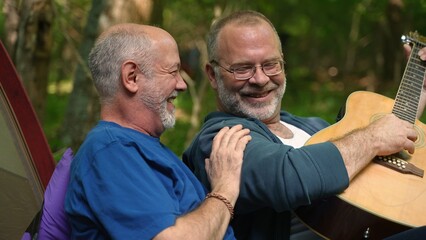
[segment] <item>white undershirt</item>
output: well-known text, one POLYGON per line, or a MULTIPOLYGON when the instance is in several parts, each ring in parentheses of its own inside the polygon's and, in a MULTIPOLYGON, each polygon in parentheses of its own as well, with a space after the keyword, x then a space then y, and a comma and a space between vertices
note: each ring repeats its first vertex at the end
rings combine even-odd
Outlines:
MULTIPOLYGON (((296 217, 292 214, 290 233, 290 240, 310 240, 323 239, 317 235, 308 228, 296 217)), ((280 121, 280 123, 290 129, 293 133, 293 137, 286 139, 277 136, 283 144, 291 146, 295 148, 299 148, 305 145, 307 141, 311 136, 303 130, 293 125, 280 121)))
POLYGON ((285 139, 278 136, 277 136, 283 143, 283 144, 291 146, 295 148, 299 148, 303 146, 311 136, 303 130, 293 125, 281 121, 279 122, 288 128, 293 132, 293 137, 291 138, 285 139))

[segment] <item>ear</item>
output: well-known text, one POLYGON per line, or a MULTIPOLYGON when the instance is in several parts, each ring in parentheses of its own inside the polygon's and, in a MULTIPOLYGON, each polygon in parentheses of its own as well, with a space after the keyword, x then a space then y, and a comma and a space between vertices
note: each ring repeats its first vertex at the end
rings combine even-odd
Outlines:
POLYGON ((132 93, 136 93, 138 91, 139 87, 137 80, 138 74, 137 76, 137 71, 139 71, 136 63, 132 61, 127 61, 122 64, 121 69, 121 82, 124 88, 128 90, 128 91, 132 93))
POLYGON ((215 73, 212 65, 208 63, 207 65, 206 63, 205 70, 209 79, 210 83, 212 87, 212 88, 216 90, 217 88, 217 83, 215 73))

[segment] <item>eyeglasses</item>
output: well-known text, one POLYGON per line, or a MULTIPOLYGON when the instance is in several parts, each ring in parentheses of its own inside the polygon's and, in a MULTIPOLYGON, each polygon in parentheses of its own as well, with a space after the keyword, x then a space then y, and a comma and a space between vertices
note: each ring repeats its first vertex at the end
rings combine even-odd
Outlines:
POLYGON ((220 65, 217 61, 213 60, 209 62, 218 66, 230 73, 233 73, 235 79, 238 80, 247 80, 253 77, 255 73, 258 66, 261 68, 264 74, 270 77, 277 75, 283 72, 284 66, 284 61, 280 60, 272 61, 264 63, 261 65, 247 65, 231 66, 229 69, 220 65))

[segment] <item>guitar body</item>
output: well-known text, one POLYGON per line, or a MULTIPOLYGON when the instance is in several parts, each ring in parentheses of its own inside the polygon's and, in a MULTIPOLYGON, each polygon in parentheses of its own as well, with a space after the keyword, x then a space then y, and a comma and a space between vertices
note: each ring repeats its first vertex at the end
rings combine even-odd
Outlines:
MULTIPOLYGON (((296 211, 296 215, 311 228, 326 238, 333 239, 380 239, 414 227, 426 225, 426 178, 402 173, 375 163, 371 163, 356 176, 345 191, 337 196, 315 202, 310 206, 302 207, 296 211)), ((355 129, 364 127, 384 114, 392 112, 395 100, 371 92, 359 91, 351 94, 347 100, 345 116, 337 123, 315 134, 306 144, 312 144, 326 141, 342 136, 355 129)), ((409 159, 404 159, 421 169, 426 170, 426 155, 425 138, 426 126, 416 119, 415 128, 418 133, 418 139, 415 143, 416 147, 414 155, 404 154, 409 159)))

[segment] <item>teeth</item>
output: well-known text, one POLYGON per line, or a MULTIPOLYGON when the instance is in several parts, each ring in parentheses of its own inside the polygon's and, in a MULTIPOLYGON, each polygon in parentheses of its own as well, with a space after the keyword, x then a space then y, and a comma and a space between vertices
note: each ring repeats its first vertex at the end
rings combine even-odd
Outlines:
POLYGON ((259 98, 267 96, 267 93, 263 94, 253 94, 249 95, 250 97, 259 98))

